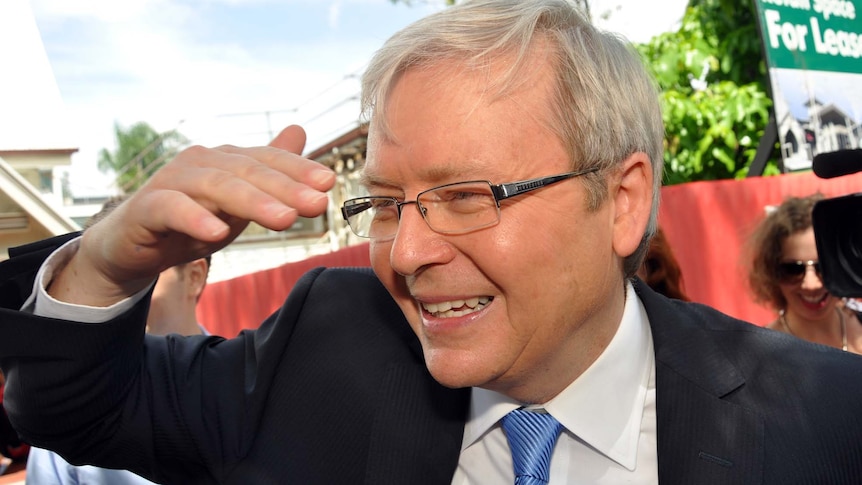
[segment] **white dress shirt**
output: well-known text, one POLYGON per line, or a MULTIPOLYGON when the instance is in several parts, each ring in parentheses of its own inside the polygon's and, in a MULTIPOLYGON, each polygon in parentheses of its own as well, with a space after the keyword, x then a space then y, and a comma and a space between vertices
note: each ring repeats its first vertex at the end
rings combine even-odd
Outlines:
MULTIPOLYGON (((553 452, 550 468, 550 484, 658 484, 655 394, 655 365, 652 336, 645 311, 632 286, 628 283, 623 317, 617 332, 606 349, 588 369, 556 397, 541 406, 564 426, 553 452)), ((496 392, 473 387, 469 419, 466 425, 458 468, 452 481, 453 485, 514 484, 513 464, 507 440, 499 422, 507 413, 522 406, 517 402, 496 392)))

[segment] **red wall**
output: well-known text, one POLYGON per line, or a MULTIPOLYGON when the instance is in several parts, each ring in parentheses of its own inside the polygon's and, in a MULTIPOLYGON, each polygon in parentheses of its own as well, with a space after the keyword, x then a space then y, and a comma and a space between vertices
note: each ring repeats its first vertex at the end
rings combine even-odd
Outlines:
MULTIPOLYGON (((764 207, 778 204, 789 195, 803 196, 818 192, 830 197, 862 192, 862 173, 827 180, 819 179, 811 172, 778 176, 682 184, 663 188, 659 219, 660 225, 664 228, 682 269, 686 291, 692 300, 708 304, 728 314, 763 326, 776 317, 772 310, 753 304, 746 281, 747 267, 741 259, 741 249, 747 237, 764 215, 764 207)), ((850 225, 861 221, 848 221, 850 225)))
POLYGON ((360 245, 346 248, 329 254, 312 257, 305 260, 207 285, 197 306, 198 321, 206 327, 212 334, 233 338, 241 329, 255 328, 266 318, 281 306, 293 285, 308 270, 321 266, 338 267, 369 266, 368 242, 360 245))
MULTIPOLYGON (((745 278, 746 269, 741 260, 741 247, 748 234, 763 216, 765 206, 779 204, 784 197, 791 195, 806 195, 819 191, 830 197, 862 192, 862 173, 826 180, 819 179, 811 172, 781 176, 682 184, 663 188, 659 219, 681 266, 686 290, 692 300, 707 304, 733 316, 762 325, 775 318, 771 311, 752 302, 745 278)), ((319 266, 369 266, 368 243, 276 268, 208 285, 198 306, 199 321, 215 334, 231 337, 244 328, 253 328, 279 307, 297 279, 309 269, 319 266)))

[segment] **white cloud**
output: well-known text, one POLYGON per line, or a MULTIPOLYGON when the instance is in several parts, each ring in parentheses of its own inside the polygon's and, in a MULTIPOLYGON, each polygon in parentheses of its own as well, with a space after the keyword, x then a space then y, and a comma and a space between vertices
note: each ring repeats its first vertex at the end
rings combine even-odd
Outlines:
POLYGON ((664 0, 660 2, 641 0, 590 0, 591 14, 596 25, 603 29, 619 33, 632 42, 642 43, 648 41, 657 34, 674 28, 678 25, 685 11, 689 0, 664 0))
POLYGON ((341 9, 341 3, 337 1, 330 4, 329 9, 329 27, 335 31, 338 27, 339 20, 341 9))
POLYGON ((120 22, 138 18, 156 11, 175 11, 179 4, 170 0, 124 0, 120 2, 112 0, 78 0, 74 1, 62 0, 29 0, 35 15, 48 19, 57 18, 61 19, 80 18, 88 18, 106 22, 120 22))

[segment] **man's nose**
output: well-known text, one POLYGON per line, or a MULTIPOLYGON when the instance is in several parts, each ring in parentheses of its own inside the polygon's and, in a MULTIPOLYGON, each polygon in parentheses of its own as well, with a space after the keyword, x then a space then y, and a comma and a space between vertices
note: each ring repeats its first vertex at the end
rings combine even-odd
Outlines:
POLYGON ((403 206, 396 234, 394 237, 390 254, 390 263, 394 271, 405 276, 415 274, 422 268, 428 265, 445 263, 450 260, 454 251, 451 245, 444 236, 432 230, 423 216, 421 207, 414 203, 412 207, 403 206))

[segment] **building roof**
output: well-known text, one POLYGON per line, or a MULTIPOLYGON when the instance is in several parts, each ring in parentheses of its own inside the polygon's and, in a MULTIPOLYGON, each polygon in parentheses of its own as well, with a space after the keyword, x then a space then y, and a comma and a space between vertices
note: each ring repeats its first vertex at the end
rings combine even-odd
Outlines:
MULTIPOLYGON (((4 160, 0 157, 0 192, 8 197, 28 215, 30 219, 45 229, 51 235, 58 235, 79 230, 79 226, 73 221, 59 212, 41 196, 35 188, 4 160)), ((0 213, 0 233, 5 229, 18 229, 14 225, 19 223, 26 225, 26 218, 20 221, 4 219, 4 215, 0 213)))
POLYGON ((1 0, 0 5, 0 59, 0 109, 0 151, 43 150, 76 150, 77 146, 72 139, 69 120, 34 17, 28 0, 1 0))

